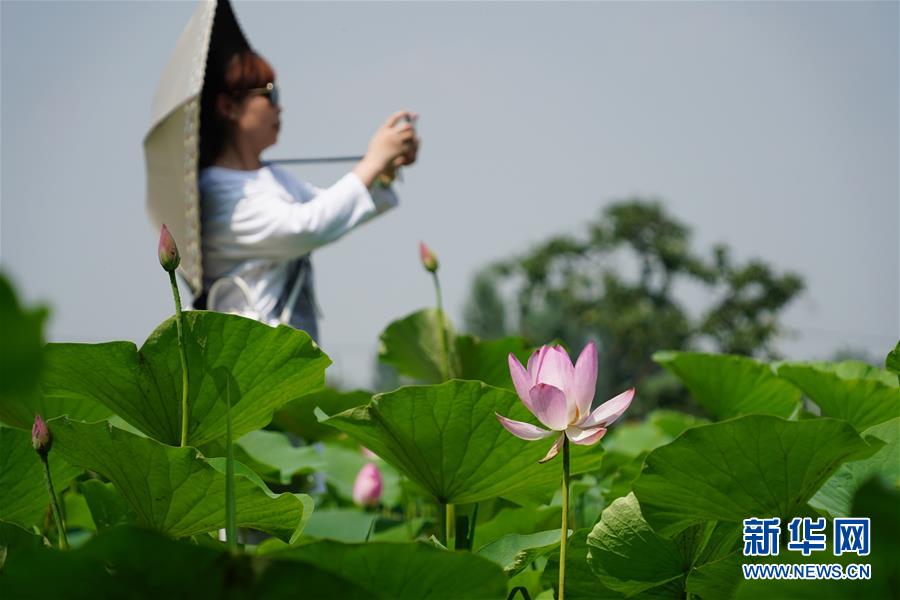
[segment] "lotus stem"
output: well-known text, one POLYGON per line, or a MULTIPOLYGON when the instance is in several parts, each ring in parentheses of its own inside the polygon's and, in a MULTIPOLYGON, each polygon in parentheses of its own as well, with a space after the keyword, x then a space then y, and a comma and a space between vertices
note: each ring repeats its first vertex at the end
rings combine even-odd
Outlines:
POLYGON ((563 446, 563 472, 562 495, 562 515, 559 576, 559 589, 558 600, 564 600, 564 595, 566 560, 566 552, 568 528, 569 486, 570 473, 569 456, 569 441, 567 437, 564 437, 563 446))
POLYGON ((374 532, 376 524, 378 518, 377 511, 373 516, 372 520, 368 529, 364 542, 367 543, 369 542, 371 537, 374 532))
POLYGON ((182 412, 180 446, 186 446, 188 438, 188 371, 183 329, 181 301, 174 270, 168 272, 169 273, 176 311, 176 322, 177 336, 182 369, 182 402, 181 406, 182 412))
POLYGON ((453 544, 455 525, 455 505, 451 503, 445 503, 445 544, 448 550, 454 550, 453 544))
POLYGON ((436 270, 432 274, 435 288, 438 316, 440 320, 440 326, 442 350, 443 367, 443 380, 447 381, 451 378, 449 343, 445 317, 443 309, 441 289, 438 276, 436 270))
POLYGON ((54 491, 48 460, 46 454, 40 456, 43 467, 45 483, 50 500, 51 507, 58 533, 59 543, 60 550, 68 550, 69 547, 66 535, 66 531, 62 519, 57 497, 54 491))
POLYGON ((237 549, 236 498, 235 500, 234 482, 235 477, 234 470, 234 461, 232 431, 231 405, 230 390, 230 376, 226 381, 226 402, 227 406, 226 421, 226 483, 225 487, 226 507, 226 524, 227 544, 230 551, 234 553, 237 549))
POLYGON ((409 539, 413 539, 414 533, 412 523, 412 519, 415 515, 415 505, 404 484, 407 480, 406 476, 400 475, 400 484, 402 505, 401 514, 404 519, 408 537, 409 539))
POLYGON ((476 528, 477 519, 479 504, 475 503, 467 536, 467 549, 472 550, 474 543, 474 536, 476 528))

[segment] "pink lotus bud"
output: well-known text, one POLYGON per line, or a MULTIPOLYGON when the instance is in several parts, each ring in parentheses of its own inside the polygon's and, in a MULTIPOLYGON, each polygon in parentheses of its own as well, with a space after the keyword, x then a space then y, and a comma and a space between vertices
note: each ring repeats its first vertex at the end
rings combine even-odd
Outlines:
POLYGON ((358 474, 354 483, 352 495, 355 502, 362 506, 369 506, 376 505, 379 501, 382 493, 383 485, 383 480, 380 471, 374 463, 368 463, 362 467, 358 474))
POLYGON ((52 440, 50 432, 46 424, 40 415, 36 414, 32 430, 32 443, 34 448, 40 455, 45 456, 49 451, 51 446, 52 440))
POLYGON ((174 271, 178 266, 180 262, 180 256, 174 239, 164 223, 161 230, 159 241, 158 251, 160 264, 168 272, 174 271))
POLYGON ((420 242, 419 249, 421 262, 426 270, 432 273, 436 272, 438 269, 438 261, 436 257, 428 247, 422 242, 420 242))
POLYGON ((361 452, 363 456, 370 460, 375 460, 379 458, 376 454, 367 448, 365 447, 361 447, 361 452))

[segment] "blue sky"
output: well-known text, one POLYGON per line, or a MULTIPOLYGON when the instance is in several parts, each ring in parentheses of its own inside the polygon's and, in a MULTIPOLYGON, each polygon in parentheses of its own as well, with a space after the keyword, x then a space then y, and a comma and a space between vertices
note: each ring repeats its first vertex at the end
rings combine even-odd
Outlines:
MULTIPOLYGON (((368 385, 378 334, 389 321, 432 303, 431 283, 418 265, 417 242, 425 239, 440 256, 447 307, 458 323, 473 273, 487 262, 513 254, 552 234, 573 232, 611 201, 637 195, 662 199, 671 213, 694 226, 697 250, 726 241, 741 259, 756 257, 805 275, 809 289, 784 314, 793 335, 778 342, 789 358, 821 358, 846 345, 883 357, 900 335, 900 241, 898 4, 893 2, 765 3, 343 3, 236 2, 236 13, 249 40, 277 68, 284 106, 281 138, 269 158, 362 153, 373 130, 391 111, 408 107, 420 112, 421 162, 405 174, 399 209, 315 253, 323 348, 336 360, 332 373, 349 384, 368 385)), ((141 141, 147 129, 153 90, 195 2, 10 2, 0 2, 0 262, 30 302, 47 302, 54 309, 47 336, 53 341, 143 340, 172 310, 165 276, 156 262, 156 237, 144 212, 144 171, 141 141)), ((321 186, 340 178, 342 166, 293 169, 294 174, 321 186)), ((684 304, 697 308, 706 299, 684 289, 684 304)))

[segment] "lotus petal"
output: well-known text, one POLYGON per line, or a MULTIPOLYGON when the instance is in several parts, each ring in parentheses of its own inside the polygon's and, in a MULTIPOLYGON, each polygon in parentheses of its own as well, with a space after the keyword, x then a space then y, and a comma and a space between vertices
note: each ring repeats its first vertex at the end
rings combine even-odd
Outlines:
POLYGON ((566 435, 572 443, 580 445, 591 445, 597 442, 604 436, 607 431, 606 427, 600 426, 592 428, 582 428, 575 426, 570 426, 566 431, 566 435))
POLYGON ((555 431, 564 431, 569 424, 567 401, 563 391, 551 385, 539 383, 530 390, 531 405, 529 408, 542 424, 555 431))
POLYGON ((562 447, 565 436, 564 434, 560 434, 557 438, 555 442, 546 455, 541 460, 537 461, 542 464, 554 458, 559 452, 562 447))
POLYGON ((549 348, 543 355, 542 359, 537 365, 537 370, 535 374, 535 384, 543 383, 550 385, 559 389, 566 393, 571 385, 574 374, 574 367, 567 353, 561 347, 555 346, 549 348))
POLYGON ((578 358, 574 370, 574 375, 571 389, 567 391, 571 396, 577 410, 576 414, 572 415, 571 422, 577 422, 586 418, 590 412, 592 402, 595 394, 598 368, 598 357, 595 342, 590 342, 585 347, 578 358))
MULTIPOLYGON (((511 352, 508 356, 508 360, 511 378, 513 382, 516 392, 524 404, 531 410, 530 389, 535 385, 531 376, 511 352)), ((530 364, 532 359, 528 359, 530 364)))
POLYGON ((548 431, 531 424, 507 418, 497 413, 494 413, 503 427, 515 436, 525 440, 532 441, 545 438, 554 434, 554 431, 548 431))
POLYGON ((635 389, 631 388, 599 406, 590 414, 588 418, 577 425, 582 428, 587 428, 599 425, 606 427, 619 418, 623 412, 627 409, 631 402, 635 393, 635 389))

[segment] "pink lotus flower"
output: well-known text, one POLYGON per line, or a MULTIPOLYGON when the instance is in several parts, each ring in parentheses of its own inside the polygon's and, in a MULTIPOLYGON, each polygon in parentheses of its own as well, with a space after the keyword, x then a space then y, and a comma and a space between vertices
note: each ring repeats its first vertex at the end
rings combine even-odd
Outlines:
POLYGON ((598 360, 596 345, 591 341, 583 350, 574 366, 565 350, 559 347, 543 346, 529 358, 526 370, 512 353, 508 358, 512 380, 519 397, 525 405, 549 431, 528 423, 512 420, 495 413, 502 426, 515 436, 530 441, 556 436, 555 442, 541 463, 548 461, 557 455, 565 438, 577 445, 591 445, 599 441, 607 431, 607 427, 620 417, 630 404, 636 391, 632 388, 604 403, 591 412, 597 376, 598 360))
POLYGON ((383 480, 379 468, 373 463, 366 463, 359 472, 354 483, 352 494, 354 501, 361 506, 369 506, 377 504, 381 497, 383 486, 383 480))

